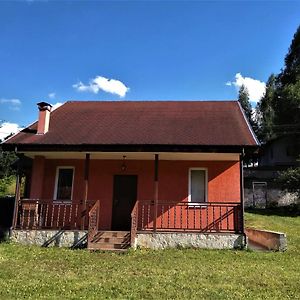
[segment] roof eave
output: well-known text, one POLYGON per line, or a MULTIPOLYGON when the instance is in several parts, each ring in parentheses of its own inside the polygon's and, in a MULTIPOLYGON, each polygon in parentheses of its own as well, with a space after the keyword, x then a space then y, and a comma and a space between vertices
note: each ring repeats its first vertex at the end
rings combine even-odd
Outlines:
POLYGON ((6 151, 27 152, 28 151, 43 152, 47 151, 52 152, 70 151, 81 152, 118 152, 122 151, 131 152, 201 152, 224 153, 243 153, 244 149, 247 152, 254 152, 258 147, 258 145, 178 145, 156 144, 145 144, 141 145, 137 144, 106 144, 102 145, 96 144, 78 144, 74 145, 60 144, 15 144, 9 143, 2 145, 3 150, 6 151))

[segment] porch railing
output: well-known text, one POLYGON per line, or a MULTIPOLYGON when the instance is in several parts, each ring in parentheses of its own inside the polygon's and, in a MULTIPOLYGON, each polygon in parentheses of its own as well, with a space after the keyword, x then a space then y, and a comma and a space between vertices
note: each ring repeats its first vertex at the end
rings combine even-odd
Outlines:
POLYGON ((193 204, 186 202, 175 203, 171 202, 158 202, 157 207, 157 218, 155 223, 154 220, 154 211, 155 207, 153 201, 139 201, 137 209, 136 206, 132 218, 132 232, 141 231, 173 231, 210 232, 231 232, 240 233, 242 230, 242 208, 240 203, 209 202, 198 204, 193 204))
POLYGON ((75 203, 67 201, 46 200, 22 199, 19 203, 17 220, 16 221, 16 228, 23 229, 76 229, 87 228, 88 220, 84 220, 85 213, 89 210, 90 204, 87 208, 81 203, 75 203))
POLYGON ((88 243, 91 243, 93 240, 98 231, 99 227, 100 217, 100 200, 97 200, 90 210, 89 213, 89 218, 88 237, 88 243))
POLYGON ((138 217, 139 201, 137 200, 132 211, 131 216, 131 245, 132 247, 135 243, 135 240, 137 232, 138 221, 138 217))

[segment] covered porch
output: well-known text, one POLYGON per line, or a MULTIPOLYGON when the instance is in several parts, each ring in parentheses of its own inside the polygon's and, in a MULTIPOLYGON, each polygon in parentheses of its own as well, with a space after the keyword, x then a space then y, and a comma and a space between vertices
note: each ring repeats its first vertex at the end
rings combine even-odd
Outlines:
POLYGON ((227 234, 243 234, 243 204, 241 155, 232 153, 189 153, 117 152, 103 153, 55 152, 33 153, 28 152, 24 154, 33 159, 29 197, 25 199, 20 197, 20 186, 17 186, 14 226, 14 230, 88 230, 88 239, 91 244, 98 232, 111 231, 130 231, 130 242, 133 247, 139 234, 167 233, 227 234), (60 175, 67 183, 69 190, 70 199, 58 199, 58 195, 68 195, 60 190, 60 175), (195 182, 202 186, 200 190, 194 189, 195 182), (60 170, 72 170, 72 172, 60 173, 60 170), (72 180, 68 183, 67 174, 72 180))

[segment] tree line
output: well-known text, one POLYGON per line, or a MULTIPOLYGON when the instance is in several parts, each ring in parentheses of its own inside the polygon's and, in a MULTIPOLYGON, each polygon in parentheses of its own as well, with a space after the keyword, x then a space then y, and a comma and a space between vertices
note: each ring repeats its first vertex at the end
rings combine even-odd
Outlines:
POLYGON ((258 103, 254 112, 250 103, 249 94, 246 87, 242 86, 239 91, 238 99, 244 110, 245 114, 249 121, 260 142, 265 143, 275 138, 289 134, 300 134, 300 25, 294 35, 294 36, 284 61, 284 66, 279 74, 271 74, 267 80, 265 93, 258 103))
MULTIPOLYGON (((277 74, 271 74, 267 80, 265 93, 258 103, 254 112, 250 103, 249 94, 246 87, 242 86, 239 91, 238 99, 253 130, 261 143, 263 144, 276 138, 289 135, 295 136, 295 150, 296 156, 300 160, 299 146, 300 134, 300 25, 293 38, 287 54, 285 56, 283 69, 277 74)), ((280 173, 277 182, 285 189, 291 192, 297 192, 300 199, 300 167, 294 167, 280 173)))

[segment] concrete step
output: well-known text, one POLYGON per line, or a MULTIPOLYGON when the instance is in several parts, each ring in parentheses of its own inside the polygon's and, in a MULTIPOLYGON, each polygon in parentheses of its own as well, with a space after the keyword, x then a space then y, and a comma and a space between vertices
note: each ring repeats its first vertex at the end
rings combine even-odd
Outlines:
POLYGON ((94 243, 125 243, 125 242, 130 243, 130 236, 126 237, 109 237, 95 236, 92 241, 94 243))
POLYGON ((127 249, 131 246, 130 245, 129 243, 121 243, 117 244, 111 243, 92 243, 90 244, 91 248, 96 249, 102 250, 109 249, 127 249))
POLYGON ((95 234, 95 235, 91 241, 89 241, 88 245, 88 249, 91 250, 118 251, 126 251, 130 246, 130 232, 128 231, 100 231, 95 234))
POLYGON ((88 249, 91 251, 107 251, 117 253, 125 253, 129 250, 127 249, 108 249, 110 248, 105 249, 91 248, 88 249))
POLYGON ((130 231, 99 231, 95 236, 95 237, 110 238, 114 237, 116 238, 130 236, 130 231))

